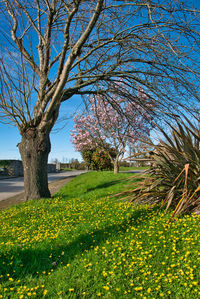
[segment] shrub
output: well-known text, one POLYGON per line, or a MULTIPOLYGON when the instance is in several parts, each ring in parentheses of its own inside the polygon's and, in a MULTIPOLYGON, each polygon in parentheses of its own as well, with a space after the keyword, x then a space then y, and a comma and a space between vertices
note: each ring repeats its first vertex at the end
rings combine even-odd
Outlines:
POLYGON ((111 161, 111 160, 106 152, 97 148, 93 153, 92 156, 92 164, 91 162, 92 169, 97 170, 111 170, 113 169, 113 165, 111 161))
POLYGON ((187 118, 187 124, 178 122, 176 126, 171 127, 171 137, 162 130, 161 131, 165 137, 165 141, 162 140, 151 153, 152 163, 149 169, 145 173, 145 177, 134 190, 127 192, 131 198, 131 201, 136 201, 148 203, 161 203, 161 206, 166 206, 166 210, 171 206, 174 210, 172 217, 177 216, 181 213, 199 213, 200 209, 200 135, 199 128, 192 124, 187 118))
POLYGON ((108 154, 104 151, 98 148, 94 149, 90 149, 83 151, 82 152, 82 156, 85 162, 89 169, 96 170, 112 170, 113 168, 113 166, 108 154))
POLYGON ((88 169, 92 168, 91 167, 92 159, 92 155, 94 150, 86 149, 88 150, 83 150, 81 153, 83 159, 88 169))

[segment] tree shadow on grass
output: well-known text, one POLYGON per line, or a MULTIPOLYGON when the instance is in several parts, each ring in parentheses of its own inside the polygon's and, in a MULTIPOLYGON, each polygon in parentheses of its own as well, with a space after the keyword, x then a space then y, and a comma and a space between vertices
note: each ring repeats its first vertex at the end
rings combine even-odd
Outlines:
MULTIPOLYGON (((90 188, 91 187, 86 188, 86 190, 81 190, 81 192, 82 196, 83 194, 85 195, 91 192, 96 191, 100 191, 100 192, 95 193, 95 196, 100 197, 102 197, 108 194, 108 190, 103 190, 105 191, 101 193, 101 188, 102 189, 106 189, 113 186, 118 184, 121 182, 125 181, 129 182, 128 181, 127 179, 119 179, 117 180, 108 182, 101 184, 98 185, 90 188)), ((66 190, 62 189, 66 187, 64 187, 60 189, 60 191, 55 194, 52 198, 54 198, 58 196, 61 196, 66 199, 78 197, 80 196, 79 192, 80 192, 79 190, 77 194, 76 195, 76 191, 74 191, 73 196, 67 194, 66 190)))
POLYGON ((117 180, 101 184, 98 185, 92 188, 88 188, 86 192, 85 193, 93 191, 97 189, 101 189, 108 188, 115 185, 120 183, 121 182, 127 181, 127 179, 120 179, 118 180, 117 180))
POLYGON ((38 248, 26 248, 20 247, 14 250, 11 250, 1 255, 1 260, 0 275, 3 275, 2 281, 9 279, 5 277, 8 272, 13 279, 23 279, 26 275, 30 275, 33 277, 38 277, 44 270, 47 274, 51 269, 55 269, 61 265, 71 264, 75 259, 86 251, 93 250, 93 246, 99 246, 109 239, 110 236, 114 236, 124 231, 131 225, 136 227, 140 225, 145 221, 149 221, 151 218, 155 209, 149 210, 143 209, 135 210, 131 216, 131 217, 121 223, 108 226, 103 229, 100 229, 79 235, 76 239, 67 244, 65 238, 61 238, 45 244, 43 244, 44 249, 38 248))

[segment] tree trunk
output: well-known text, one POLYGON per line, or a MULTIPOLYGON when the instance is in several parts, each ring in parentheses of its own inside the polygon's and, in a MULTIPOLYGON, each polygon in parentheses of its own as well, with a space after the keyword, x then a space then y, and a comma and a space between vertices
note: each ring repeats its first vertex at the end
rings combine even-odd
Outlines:
POLYGON ((113 164, 114 164, 114 174, 120 173, 119 172, 119 167, 118 160, 115 160, 113 164))
POLYGON ((47 169, 48 157, 51 147, 50 142, 49 133, 46 134, 38 132, 36 128, 28 128, 25 133, 22 134, 22 139, 20 145, 19 143, 19 148, 22 159, 24 172, 24 182, 25 196, 25 200, 45 198, 49 198, 51 196, 48 187, 48 178, 47 169))

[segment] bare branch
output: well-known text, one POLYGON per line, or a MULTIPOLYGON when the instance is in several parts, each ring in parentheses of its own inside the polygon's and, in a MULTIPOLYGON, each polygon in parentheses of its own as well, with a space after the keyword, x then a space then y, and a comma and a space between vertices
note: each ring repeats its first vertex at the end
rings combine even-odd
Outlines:
MULTIPOLYGON (((80 52, 82 47, 86 41, 95 25, 97 21, 101 11, 103 4, 104 0, 98 0, 97 3, 96 8, 92 17, 91 18, 87 27, 72 49, 70 54, 68 57, 63 69, 62 73, 61 73, 59 82, 57 87, 55 91, 50 104, 47 111, 46 110, 45 116, 43 120, 45 125, 48 121, 51 116, 51 115, 55 108, 55 103, 57 103, 56 106, 59 105, 59 101, 61 100, 61 94, 66 82, 67 82, 68 77, 68 73, 74 61, 80 52)), ((43 126, 42 124, 41 127, 43 126)))

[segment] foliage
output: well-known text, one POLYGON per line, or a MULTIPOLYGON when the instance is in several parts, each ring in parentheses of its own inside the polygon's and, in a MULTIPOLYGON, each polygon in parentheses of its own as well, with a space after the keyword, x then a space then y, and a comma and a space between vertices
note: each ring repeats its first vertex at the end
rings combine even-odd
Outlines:
POLYGON ((10 166, 11 162, 10 160, 0 160, 0 167, 4 167, 5 168, 10 166))
POLYGON ((71 158, 73 159, 70 159, 70 163, 69 163, 71 168, 77 170, 81 170, 86 168, 86 167, 85 163, 81 162, 80 163, 78 159, 71 158))
POLYGON ((30 201, 0 212, 1 229, 0 234, 0 251, 1 265, 0 270, 1 284, 0 293, 3 298, 39 298, 81 298, 85 299, 96 298, 166 298, 178 298, 195 299, 200 296, 200 257, 198 249, 200 244, 199 218, 193 215, 180 218, 177 222, 170 225, 166 224, 170 217, 168 213, 164 215, 162 211, 158 214, 156 209, 148 206, 137 206, 110 198, 108 194, 118 192, 124 188, 128 174, 120 174, 116 176, 108 172, 90 172, 76 178, 67 184, 54 198, 37 201, 30 201))
POLYGON ((86 163, 83 161, 80 162, 78 159, 71 158, 68 163, 60 163, 61 170, 64 171, 70 171, 74 169, 75 170, 83 170, 87 168, 86 163))
POLYGON ((83 150, 81 153, 82 157, 85 162, 88 169, 90 169, 92 162, 92 158, 93 150, 87 149, 83 150))
POLYGON ((113 168, 113 166, 110 159, 108 155, 105 151, 100 150, 97 148, 93 153, 92 158, 93 162, 92 163, 92 169, 97 170, 112 170, 113 168))
POLYGON ((109 170, 113 169, 113 166, 110 159, 108 155, 105 151, 102 150, 97 148, 97 149, 94 150, 92 156, 92 161, 91 165, 92 169, 97 170, 109 170))
POLYGON ((107 153, 108 150, 109 152, 109 153, 113 158, 116 154, 114 149, 108 147, 107 145, 107 151, 105 151, 99 148, 87 149, 82 150, 81 154, 88 168, 94 170, 109 170, 113 169, 113 165, 112 164, 109 156, 107 153))
POLYGON ((181 213, 199 213, 200 207, 200 133, 198 125, 194 125, 187 119, 186 123, 177 122, 176 126, 171 126, 171 134, 170 136, 162 130, 163 135, 165 136, 165 140, 160 141, 151 154, 152 162, 150 169, 146 172, 146 176, 145 180, 141 182, 139 188, 133 190, 133 201, 152 202, 156 202, 166 206, 166 210, 171 206, 174 210, 172 217, 177 216, 181 213))

